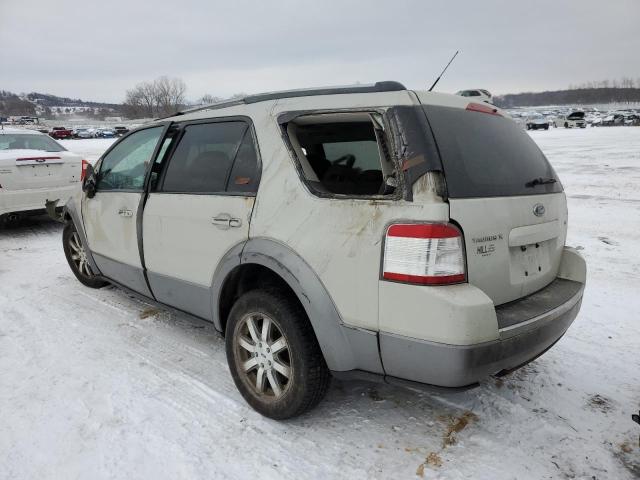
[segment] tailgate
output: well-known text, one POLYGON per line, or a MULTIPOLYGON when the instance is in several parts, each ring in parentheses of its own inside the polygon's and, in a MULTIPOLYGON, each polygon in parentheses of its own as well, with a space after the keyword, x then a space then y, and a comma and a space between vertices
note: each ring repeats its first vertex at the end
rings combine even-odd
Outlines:
POLYGON ((516 197, 450 199, 450 217, 461 226, 464 234, 467 260, 468 282, 483 290, 497 305, 511 301, 532 293, 544 287, 556 278, 558 271, 566 236, 566 203, 564 193, 516 197), (541 218, 535 215, 533 210, 542 204, 545 212, 541 218))
POLYGON ((558 271, 565 241, 567 222, 566 199, 561 185, 552 167, 532 139, 512 120, 503 116, 495 109, 470 104, 467 108, 436 106, 423 106, 440 153, 447 190, 451 220, 459 225, 464 235, 466 253, 468 281, 482 290, 498 305, 515 300, 541 289, 554 280, 558 271))

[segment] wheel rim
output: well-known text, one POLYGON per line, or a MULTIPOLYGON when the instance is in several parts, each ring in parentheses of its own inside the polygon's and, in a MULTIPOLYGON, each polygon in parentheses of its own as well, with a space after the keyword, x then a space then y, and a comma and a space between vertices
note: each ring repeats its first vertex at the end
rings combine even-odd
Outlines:
POLYGON ((81 241, 77 232, 73 232, 70 237, 68 242, 70 249, 70 256, 72 261, 79 272, 83 275, 90 277, 92 274, 88 261, 86 253, 81 241))
POLYGON ((249 385, 253 392, 263 400, 273 400, 282 397, 290 387, 293 374, 289 344, 277 323, 272 318, 260 313, 249 313, 242 318, 235 331, 234 342, 237 369, 244 382, 249 385))

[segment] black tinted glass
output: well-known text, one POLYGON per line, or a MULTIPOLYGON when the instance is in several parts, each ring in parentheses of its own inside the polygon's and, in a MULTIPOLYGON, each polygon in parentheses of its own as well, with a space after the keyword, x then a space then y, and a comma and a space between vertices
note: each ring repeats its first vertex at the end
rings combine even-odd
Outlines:
POLYGON ((434 106, 425 106, 424 108, 440 151, 449 197, 456 198, 526 195, 559 192, 563 189, 553 169, 542 152, 531 138, 515 122, 502 116, 454 108, 434 106))
POLYGON ((234 158, 247 127, 244 122, 223 122, 217 123, 190 125, 186 127, 184 133, 171 158, 168 165, 162 189, 166 192, 211 193, 224 192, 226 184, 234 158))
POLYGON ((255 193, 257 190, 259 177, 257 157, 252 135, 248 128, 237 154, 229 179, 227 189, 228 192, 248 193, 255 193))

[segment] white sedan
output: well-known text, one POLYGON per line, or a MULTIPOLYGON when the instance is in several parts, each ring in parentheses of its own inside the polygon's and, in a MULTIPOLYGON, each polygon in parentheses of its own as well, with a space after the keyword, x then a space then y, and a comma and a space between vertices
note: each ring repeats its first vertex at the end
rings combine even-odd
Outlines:
POLYGON ((60 200, 58 206, 64 205, 75 189, 79 188, 82 175, 86 162, 77 155, 68 151, 58 143, 47 135, 36 131, 23 129, 0 129, 0 219, 13 219, 24 214, 44 213, 46 200, 60 200))

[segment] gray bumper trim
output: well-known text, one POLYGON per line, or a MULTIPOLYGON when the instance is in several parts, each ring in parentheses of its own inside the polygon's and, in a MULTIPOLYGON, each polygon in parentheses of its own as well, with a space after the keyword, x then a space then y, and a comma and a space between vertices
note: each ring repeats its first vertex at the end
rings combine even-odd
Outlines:
POLYGON ((380 348, 386 374, 402 379, 446 387, 459 387, 470 385, 487 376, 519 367, 538 357, 562 337, 575 318, 580 308, 582 297, 582 288, 579 293, 567 303, 548 313, 534 323, 530 323, 528 329, 508 337, 489 342, 467 346, 451 345, 427 341, 386 333, 380 333, 380 348))

